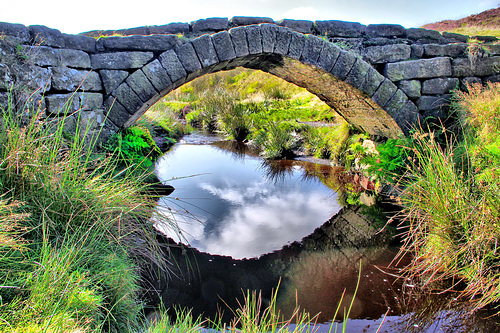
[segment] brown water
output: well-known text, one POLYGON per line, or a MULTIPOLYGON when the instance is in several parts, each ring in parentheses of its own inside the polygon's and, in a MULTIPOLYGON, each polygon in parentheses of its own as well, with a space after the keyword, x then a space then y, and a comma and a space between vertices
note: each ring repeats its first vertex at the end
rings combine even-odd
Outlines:
POLYGON ((330 332, 335 312, 340 309, 336 319, 340 320, 354 297, 353 304, 345 332, 499 332, 500 328, 491 313, 479 312, 472 316, 467 315, 467 305, 453 301, 459 294, 447 293, 437 294, 419 290, 414 282, 398 277, 400 268, 406 264, 405 260, 392 262, 400 248, 387 246, 330 248, 327 236, 336 233, 326 223, 340 208, 337 195, 332 189, 338 186, 331 175, 336 171, 326 165, 294 161, 280 161, 266 162, 243 147, 225 142, 217 142, 218 138, 194 135, 177 145, 158 162, 157 171, 159 178, 177 188, 173 194, 159 200, 159 210, 179 223, 181 230, 162 225, 156 226, 168 236, 191 246, 172 245, 167 252, 177 264, 161 297, 165 306, 178 305, 193 309, 193 314, 214 317, 221 309, 236 308, 245 290, 261 291, 264 299, 271 297, 271 292, 279 284, 278 307, 285 316, 290 316, 298 303, 301 310, 317 315, 316 333, 330 332), (310 240, 306 243, 299 241, 306 236, 310 240))

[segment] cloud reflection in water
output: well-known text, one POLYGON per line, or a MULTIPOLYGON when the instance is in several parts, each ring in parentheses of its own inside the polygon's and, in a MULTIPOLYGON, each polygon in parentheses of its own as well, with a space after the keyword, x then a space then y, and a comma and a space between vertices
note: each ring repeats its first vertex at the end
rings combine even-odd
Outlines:
MULTIPOLYGON (((173 209, 176 220, 183 222, 180 227, 190 244, 201 251, 216 254, 229 255, 235 258, 254 257, 279 249, 288 242, 301 239, 327 220, 340 209, 334 192, 317 180, 310 177, 303 177, 301 167, 295 166, 278 181, 269 178, 262 170, 262 159, 255 157, 235 158, 228 152, 210 145, 191 145, 186 144, 177 146, 157 164, 157 174, 162 181, 181 176, 204 173, 202 176, 185 178, 170 182, 177 190, 171 195, 182 199, 181 209, 173 209), (179 216, 186 208, 189 212, 189 216, 179 216)), ((171 198, 162 198, 159 203, 160 207, 170 206, 174 203, 171 198)))

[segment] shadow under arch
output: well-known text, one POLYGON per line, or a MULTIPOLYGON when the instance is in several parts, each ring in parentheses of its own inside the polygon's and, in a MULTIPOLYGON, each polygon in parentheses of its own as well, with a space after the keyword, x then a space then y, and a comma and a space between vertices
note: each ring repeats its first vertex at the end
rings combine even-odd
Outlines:
POLYGON ((353 52, 343 50, 333 44, 315 36, 300 34, 289 29, 269 24, 235 28, 212 35, 204 35, 160 54, 158 58, 136 71, 112 93, 106 104, 110 114, 117 112, 128 118, 122 122, 122 127, 130 126, 155 103, 171 91, 196 78, 208 74, 240 67, 262 70, 306 89, 317 96, 345 119, 350 124, 370 134, 386 137, 396 137, 407 132, 418 119, 418 109, 402 91, 370 65, 353 52), (275 31, 274 42, 268 42, 264 37, 267 30, 275 31), (289 36, 288 43, 281 43, 280 35, 289 36), (258 30, 262 39, 249 38, 258 30), (237 37, 242 31, 246 34, 244 38, 237 37), (252 46, 258 40, 257 46, 252 46))

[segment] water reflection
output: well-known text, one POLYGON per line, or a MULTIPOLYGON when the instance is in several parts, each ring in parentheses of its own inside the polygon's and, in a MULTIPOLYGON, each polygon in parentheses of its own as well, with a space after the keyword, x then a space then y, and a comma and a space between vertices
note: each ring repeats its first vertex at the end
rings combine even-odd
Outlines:
MULTIPOLYGON (((318 177, 312 177, 304 163, 300 164, 296 162, 288 167, 274 170, 260 158, 250 154, 242 147, 218 142, 211 145, 180 144, 176 146, 158 161, 156 169, 158 177, 163 181, 175 186, 174 198, 168 197, 160 199, 159 208, 162 213, 178 222, 185 238, 191 245, 202 251, 216 254, 229 255, 235 258, 254 257, 279 249, 285 244, 302 238, 307 235, 337 212, 340 208, 335 193, 321 182, 318 177)), ((172 231, 162 224, 156 226, 166 234, 172 236, 172 231)))
POLYGON ((396 254, 396 250, 376 247, 359 249, 352 248, 315 252, 304 252, 291 264, 286 273, 285 288, 279 300, 279 306, 287 316, 291 314, 297 304, 300 304, 301 308, 312 314, 318 314, 318 322, 326 322, 333 318, 342 299, 338 319, 343 318, 343 309, 348 308, 354 296, 353 304, 349 318, 379 318, 389 310, 390 315, 399 314, 401 309, 400 302, 401 291, 403 280, 396 280, 394 276, 390 276, 379 269, 388 270, 388 266, 396 254), (356 284, 359 277, 359 286, 356 294, 356 284), (361 276, 358 275, 361 268, 361 276))

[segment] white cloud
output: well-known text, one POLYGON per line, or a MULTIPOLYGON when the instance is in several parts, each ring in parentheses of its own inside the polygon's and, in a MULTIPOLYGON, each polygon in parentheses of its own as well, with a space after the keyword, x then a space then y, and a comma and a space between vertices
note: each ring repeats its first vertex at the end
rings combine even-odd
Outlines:
POLYGON ((326 199, 319 193, 294 193, 279 197, 275 195, 257 200, 235 208, 220 224, 220 233, 211 235, 199 242, 200 250, 225 255, 231 255, 236 258, 252 257, 279 249, 288 242, 299 240, 309 234, 317 227, 328 220, 339 208, 334 198, 326 199))

